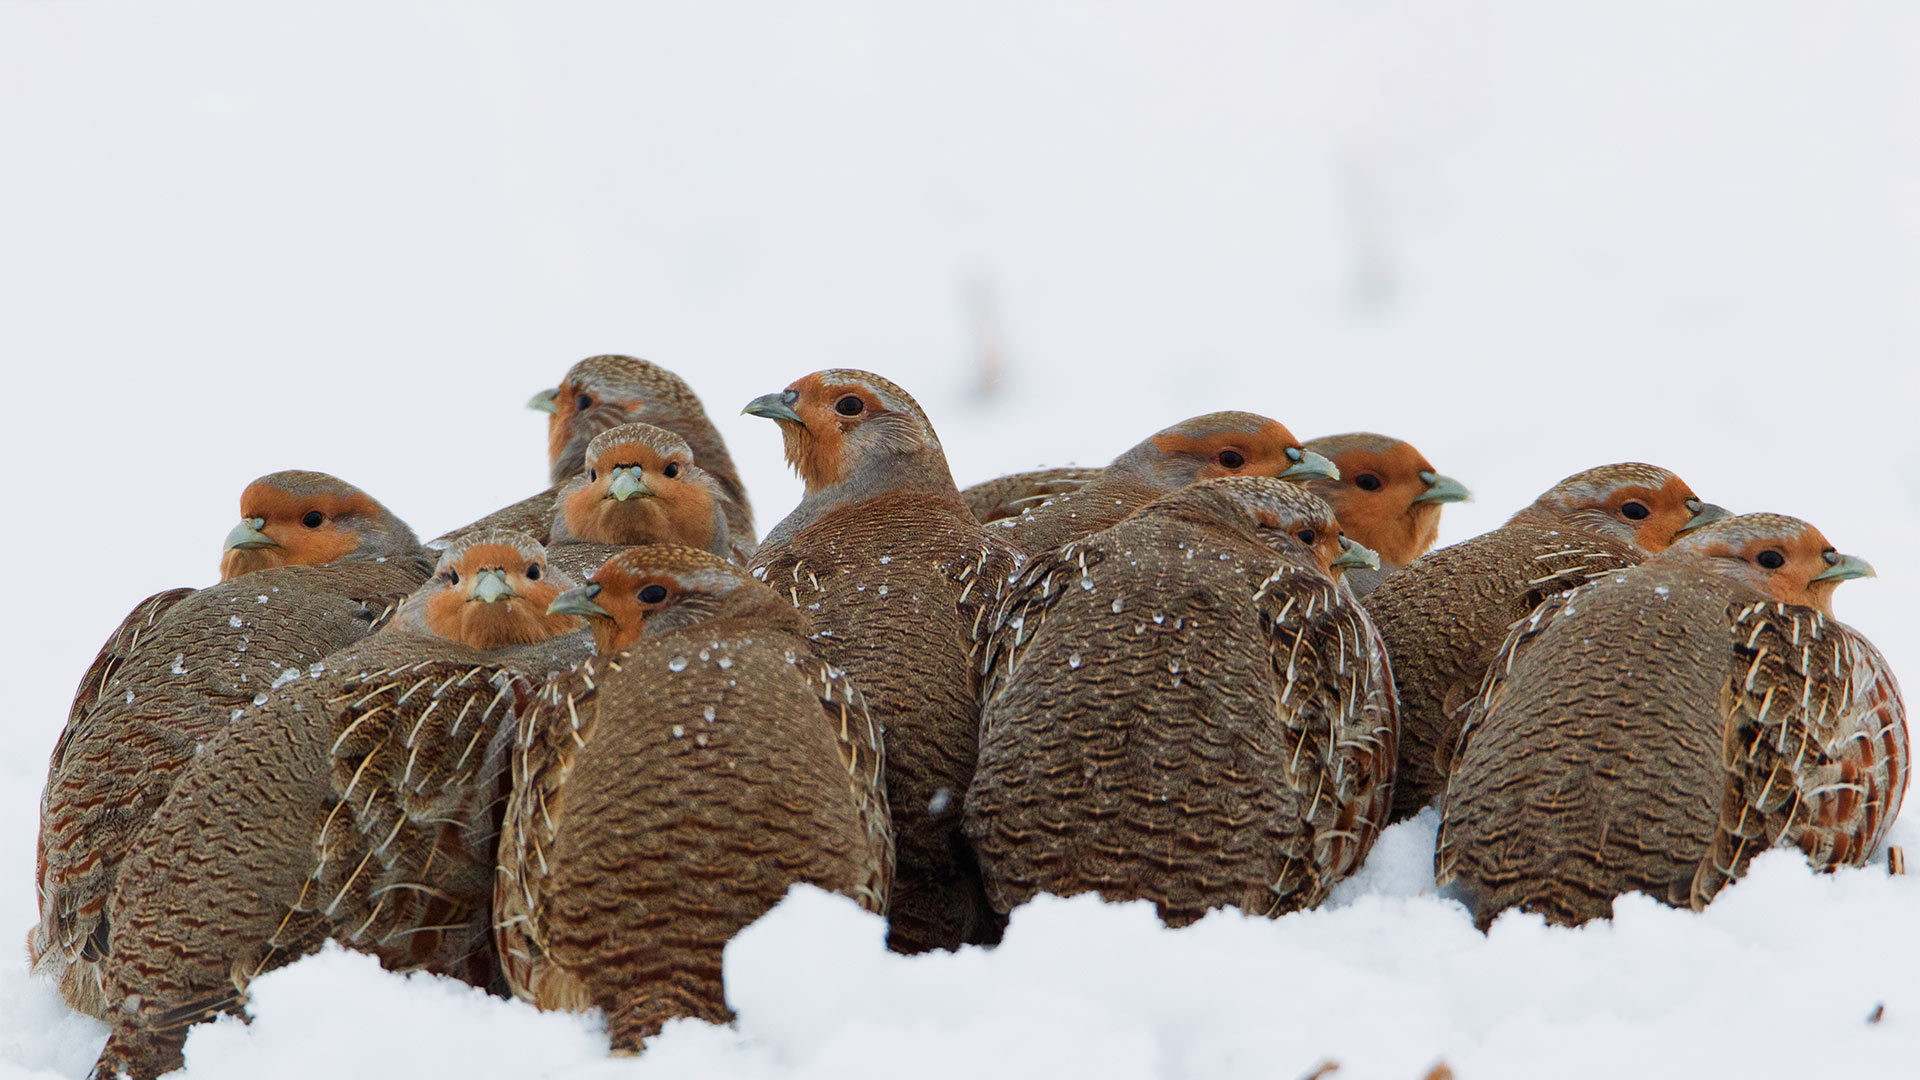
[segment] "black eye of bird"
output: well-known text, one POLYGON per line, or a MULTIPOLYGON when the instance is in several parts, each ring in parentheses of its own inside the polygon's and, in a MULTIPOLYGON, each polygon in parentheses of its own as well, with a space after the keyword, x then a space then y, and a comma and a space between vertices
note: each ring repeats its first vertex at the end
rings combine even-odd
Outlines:
POLYGON ((1379 490, 1382 486, 1380 479, 1375 475, 1370 473, 1361 473, 1355 477, 1354 484, 1361 489, 1370 492, 1379 490))
POLYGON ((835 410, 841 415, 850 417, 858 415, 864 410, 864 402, 856 395, 847 395, 836 401, 835 410))
POLYGON ((650 584, 639 591, 638 598, 644 604, 656 604, 665 600, 667 596, 667 589, 659 584, 650 584))
POLYGON ((1758 554, 1755 561, 1762 567, 1771 570, 1777 570, 1785 564, 1785 556, 1780 552, 1773 549, 1767 549, 1758 554))
POLYGON ((1622 505, 1621 510, 1622 515, 1631 520, 1642 520, 1650 516, 1651 511, 1642 503, 1635 501, 1630 501, 1622 505))
POLYGON ((597 481, 597 470, 590 467, 589 472, 589 479, 591 483, 597 481))
POLYGON ((1229 469, 1238 469, 1244 466, 1246 458, 1240 453, 1233 450, 1222 450, 1217 457, 1218 463, 1223 467, 1229 469))
POLYGON ((1314 530, 1308 529, 1300 531, 1296 534, 1301 541, 1308 545, 1312 545, 1316 539, 1316 534, 1314 530))
POLYGON ((451 569, 448 572, 448 581, 450 585, 458 586, 460 582, 460 576, 456 570, 451 569))
POLYGON ((593 406, 594 402, 591 396, 585 394, 581 394, 575 399, 576 410, 583 412, 588 410, 593 406))
POLYGON ((530 564, 527 569, 525 575, 527 579, 531 581, 540 579, 541 574, 539 564, 530 564))
POLYGON ((315 529, 319 527, 324 521, 324 516, 320 511, 314 510, 310 510, 302 517, 302 523, 306 528, 315 529))
POLYGON ((676 462, 669 462, 665 467, 663 471, 663 475, 668 478, 676 478, 680 471, 680 465, 676 462))

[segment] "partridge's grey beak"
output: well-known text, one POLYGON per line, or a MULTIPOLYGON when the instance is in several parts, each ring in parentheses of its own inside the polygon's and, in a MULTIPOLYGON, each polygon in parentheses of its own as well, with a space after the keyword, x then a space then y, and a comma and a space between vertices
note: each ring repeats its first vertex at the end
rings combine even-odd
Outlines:
POLYGON ((641 469, 622 467, 614 469, 608 491, 610 497, 620 501, 638 497, 650 497, 654 494, 641 477, 641 469))
POLYGON ((223 550, 242 549, 256 549, 277 546, 277 542, 260 531, 265 525, 265 518, 245 518, 231 530, 224 540, 223 550))
POLYGON ((487 603, 492 603, 516 596, 515 592, 508 581, 504 570, 490 568, 481 570, 477 575, 470 598, 487 603))
POLYGON ((780 392, 763 395, 752 400, 742 409, 743 414, 758 416, 783 422, 804 423, 791 406, 798 400, 798 391, 787 390, 780 392))
POLYGON ((1830 553, 1828 557, 1830 562, 1830 568, 1811 579, 1815 582, 1828 581, 1842 581, 1851 579, 1877 576, 1873 567, 1865 560, 1857 556, 1830 553))
POLYGON ((557 414, 558 408, 557 399, 558 389, 545 389, 532 396, 526 404, 529 409, 540 411, 551 414, 557 414))
POLYGON ((1380 563, 1377 554, 1370 549, 1346 537, 1341 537, 1342 553, 1331 562, 1331 566, 1349 569, 1358 568, 1379 569, 1380 563))
POLYGON ((1463 485, 1452 478, 1435 473, 1422 471, 1419 478, 1427 485, 1427 491, 1412 501, 1416 504, 1429 503, 1439 504, 1468 501, 1472 498, 1471 492, 1463 485))
POLYGON ((1732 516, 1730 511, 1717 505, 1705 503, 1697 499, 1689 499, 1686 503, 1687 509, 1692 512, 1692 516, 1677 532, 1684 533, 1700 527, 1732 516))
POLYGON ((549 614, 567 614, 585 617, 611 618, 611 615, 594 601, 601 591, 602 587, 598 582, 561 592, 547 608, 549 614))
POLYGON ((1337 480, 1341 476, 1337 467, 1330 459, 1318 453, 1300 448, 1290 448, 1286 452, 1289 459, 1295 463, 1278 475, 1281 479, 1294 480, 1303 480, 1317 478, 1337 480))

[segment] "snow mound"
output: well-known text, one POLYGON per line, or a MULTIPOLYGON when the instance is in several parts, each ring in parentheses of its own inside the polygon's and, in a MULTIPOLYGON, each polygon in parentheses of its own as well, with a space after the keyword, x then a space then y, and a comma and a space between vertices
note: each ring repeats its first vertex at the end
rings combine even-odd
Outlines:
MULTIPOLYGON (((1054 1078, 1077 1075, 1223 1080, 1305 1076, 1330 1061, 1348 1078, 1418 1079, 1440 1060, 1471 1078, 1834 1075, 1897 1075, 1920 1049, 1920 942, 1906 931, 1920 905, 1920 880, 1888 876, 1881 866, 1816 876, 1795 852, 1770 852, 1702 914, 1676 910, 1637 894, 1618 900, 1613 921, 1570 930, 1511 913, 1480 935, 1460 904, 1431 895, 1432 812, 1387 830, 1364 879, 1349 884, 1330 907, 1271 920, 1222 911, 1178 931, 1160 926, 1149 904, 1043 897, 1017 910, 1001 946, 906 958, 885 951, 883 922, 846 899, 804 885, 727 947, 724 970, 735 1026, 673 1022, 640 1057, 610 1059, 599 1017, 542 1013, 444 978, 387 974, 373 959, 334 947, 255 982, 249 1024, 229 1019, 195 1030, 185 1050, 191 1078, 326 1078, 420 1073, 468 1078, 717 1076, 747 1078, 1054 1078)), ((104 1035, 99 1025, 67 1015, 47 986, 1 983, 0 1055, 47 1076, 81 1076, 104 1035)))

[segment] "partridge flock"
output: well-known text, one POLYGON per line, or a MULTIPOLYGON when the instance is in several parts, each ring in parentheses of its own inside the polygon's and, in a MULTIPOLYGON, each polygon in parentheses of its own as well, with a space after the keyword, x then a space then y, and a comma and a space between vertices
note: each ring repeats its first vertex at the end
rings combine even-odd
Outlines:
POLYGON ((215 586, 164 591, 136 605, 81 679, 42 797, 30 959, 72 1006, 112 1025, 95 1075, 154 1077, 178 1067, 191 1025, 244 1010, 251 979, 335 941, 396 969, 437 972, 550 1009, 602 1011, 614 1051, 634 1052, 673 1017, 728 1021, 720 958, 728 940, 803 881, 887 916, 890 946, 905 953, 997 942, 1011 909, 1039 893, 1147 900, 1174 926, 1226 906, 1269 917, 1316 906, 1361 865, 1384 827, 1439 801, 1436 881, 1483 925, 1516 907, 1566 925, 1608 916, 1623 892, 1701 908, 1766 848, 1793 846, 1820 870, 1866 862, 1898 814, 1909 771, 1904 705, 1884 657, 1830 612, 1835 585, 1873 571, 1794 517, 1729 514, 1651 464, 1607 464, 1561 480, 1494 532, 1434 552, 1441 507, 1469 495, 1405 441, 1366 432, 1299 440, 1280 422, 1251 412, 1207 413, 1152 433, 1104 467, 1045 468, 959 489, 931 419, 907 391, 870 371, 821 370, 744 406, 777 424, 804 496, 763 539, 725 443, 685 381, 650 362, 611 354, 583 360, 529 403, 549 415, 550 487, 427 544, 361 489, 319 472, 275 472, 246 487, 215 586))

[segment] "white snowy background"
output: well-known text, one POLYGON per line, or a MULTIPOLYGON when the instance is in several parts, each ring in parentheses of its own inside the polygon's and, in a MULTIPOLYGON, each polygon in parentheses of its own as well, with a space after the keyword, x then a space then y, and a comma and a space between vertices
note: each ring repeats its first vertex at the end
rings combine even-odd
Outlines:
MULTIPOLYGON (((33 919, 31 850, 45 763, 78 676, 129 606, 158 588, 210 582, 244 482, 276 468, 321 468, 363 485, 428 537, 543 486, 544 423, 521 403, 591 352, 634 352, 675 368, 705 396, 770 527, 797 499, 772 424, 735 415, 743 402, 822 366, 869 367, 910 388, 934 418, 961 483, 1040 463, 1101 462, 1166 423, 1216 408, 1256 408, 1306 436, 1363 428, 1406 436, 1481 497, 1447 511, 1443 542, 1487 530, 1563 474, 1622 458, 1666 464, 1727 507, 1800 514, 1883 575, 1842 589, 1837 606, 1920 689, 1920 429, 1920 10, 1905 2, 1293 2, 1266 4, 344 5, 0 3, 0 353, 6 369, 7 707, 0 723, 0 940, 18 942, 33 919), (996 395, 979 393, 982 336, 999 340, 1006 373, 996 395)), ((819 894, 796 897, 741 937, 727 957, 736 1028, 676 1024, 640 1059, 608 1060, 598 1027, 331 952, 256 983, 254 1024, 203 1028, 187 1046, 191 1077, 439 1075, 461 1077, 1298 1077, 1331 1060, 1347 1078, 1414 1080, 1442 1059, 1462 1078, 1906 1075, 1920 1058, 1920 881, 1871 868, 1816 879, 1791 856, 1771 856, 1700 916, 1626 898, 1614 922, 1568 932, 1512 916, 1481 936, 1458 906, 1431 896, 1432 815, 1392 830, 1331 909, 1269 922, 1226 914, 1168 933, 1142 908, 1044 900, 1020 911, 1002 948, 904 960, 883 953, 879 923, 819 894)), ((0 1078, 83 1076, 104 1030, 65 1011, 16 954, 0 966, 0 1078)), ((1920 810, 1893 838, 1920 854, 1920 810)))

